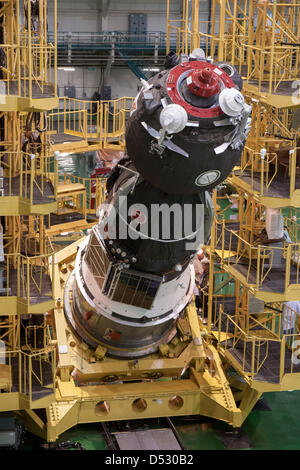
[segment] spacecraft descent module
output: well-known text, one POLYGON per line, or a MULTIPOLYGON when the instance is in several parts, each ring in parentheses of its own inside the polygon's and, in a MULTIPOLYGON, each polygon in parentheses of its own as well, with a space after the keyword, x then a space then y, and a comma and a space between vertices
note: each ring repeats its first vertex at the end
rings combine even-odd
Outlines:
POLYGON ((147 82, 142 80, 142 88, 136 97, 126 129, 126 155, 113 170, 107 182, 107 200, 99 210, 99 221, 78 249, 75 268, 68 281, 65 291, 64 308, 68 321, 80 337, 95 349, 100 345, 107 349, 107 354, 116 357, 140 357, 156 351, 161 343, 168 343, 176 333, 176 321, 192 298, 194 283, 194 273, 191 261, 201 245, 208 240, 213 216, 213 208, 209 191, 225 179, 239 160, 249 128, 251 107, 246 104, 241 92, 242 84, 241 77, 233 67, 226 63, 217 63, 205 58, 201 50, 197 49, 189 57, 184 55, 179 58, 173 54, 167 55, 166 68, 147 82))

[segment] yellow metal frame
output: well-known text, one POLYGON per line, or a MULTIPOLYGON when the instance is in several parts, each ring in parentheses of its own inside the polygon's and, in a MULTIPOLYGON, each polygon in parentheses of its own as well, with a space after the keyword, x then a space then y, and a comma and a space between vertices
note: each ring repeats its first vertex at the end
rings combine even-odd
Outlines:
POLYGON ((48 407, 53 400, 55 391, 55 362, 56 352, 54 347, 48 347, 41 351, 29 354, 21 350, 11 351, 5 351, 6 365, 6 370, 0 369, 0 387, 6 391, 1 398, 1 412, 14 410, 15 411, 27 409, 29 410, 48 407), (36 360, 40 361, 45 359, 50 362, 52 370, 52 381, 51 388, 53 392, 45 397, 33 401, 33 390, 32 385, 34 378, 41 383, 43 383, 43 372, 41 366, 37 374, 32 365, 32 361, 36 360), (17 359, 19 373, 17 386, 18 390, 17 392, 12 391, 12 379, 11 379, 13 363, 13 358, 17 359))
POLYGON ((2 266, 6 274, 6 296, 4 291, 0 297, 0 315, 7 315, 7 311, 11 314, 30 314, 43 312, 53 308, 54 303, 53 290, 53 285, 49 293, 44 277, 49 271, 52 265, 52 279, 54 279, 54 272, 51 258, 54 254, 32 256, 28 257, 18 254, 4 254, 4 260, 2 266), (47 300, 43 299, 37 300, 37 296, 42 296, 50 298, 47 300))
MULTIPOLYGON (((259 283, 254 286, 231 271, 230 256, 238 254, 231 249, 230 240, 228 251, 224 247, 224 237, 222 248, 218 251, 215 244, 221 240, 226 229, 224 220, 220 236, 213 229, 210 249, 209 300, 208 327, 204 326, 197 318, 193 304, 188 308, 186 317, 179 321, 177 339, 169 345, 161 345, 159 353, 137 361, 123 361, 106 358, 104 346, 98 351, 93 351, 74 334, 64 318, 62 300, 66 282, 74 267, 74 257, 80 240, 56 254, 56 272, 59 279, 55 284, 56 306, 52 314, 55 327, 55 341, 67 351, 59 355, 56 400, 47 410, 47 422, 43 422, 32 412, 21 412, 20 416, 35 433, 48 440, 53 441, 65 430, 78 423, 125 419, 134 419, 158 416, 190 414, 201 414, 223 420, 235 426, 240 426, 264 391, 283 390, 300 386, 298 373, 283 373, 285 336, 279 338, 275 330, 266 325, 274 325, 274 316, 254 318, 250 322, 246 312, 250 291, 259 297, 259 283), (239 364, 228 351, 227 340, 233 337, 258 347, 262 341, 276 340, 280 342, 280 383, 274 384, 254 381, 254 376, 261 368, 265 360, 258 361, 253 358, 251 371, 246 371, 245 364, 239 364), (236 280, 235 295, 239 295, 240 289, 244 289, 234 318, 225 317, 234 325, 235 336, 226 331, 212 331, 211 320, 216 321, 216 312, 212 312, 214 270, 213 266, 216 257, 220 257, 223 268, 236 280), (231 364, 246 381, 242 382, 225 376, 231 364), (179 379, 188 366, 190 371, 189 379, 179 379), (261 336, 253 329, 258 324, 262 326, 261 336), (162 381, 160 375, 177 379, 162 381), (172 408, 173 403, 182 403, 181 408, 172 408), (242 400, 238 410, 234 400, 242 400), (187 342, 187 346, 181 351, 182 342, 187 342), (132 379, 140 379, 139 383, 130 383, 132 379), (105 384, 111 380, 123 382, 105 384), (234 397, 231 388, 238 390, 234 397), (135 406, 137 399, 143 406, 135 406), (218 352, 212 345, 217 344, 218 352)), ((247 0, 214 0, 213 5, 213 18, 220 7, 220 20, 218 24, 213 20, 212 34, 199 32, 198 13, 200 3, 196 0, 192 4, 192 18, 189 12, 189 2, 184 1, 182 23, 177 27, 168 22, 168 49, 171 31, 176 29, 178 37, 177 52, 188 53, 200 44, 200 39, 212 40, 212 49, 218 47, 218 59, 233 61, 241 67, 250 63, 250 59, 261 66, 262 60, 267 62, 269 67, 266 78, 260 69, 256 69, 258 73, 252 96, 257 96, 266 80, 269 87, 260 102, 282 107, 282 99, 272 96, 279 84, 277 72, 272 68, 276 59, 282 68, 282 47, 277 50, 272 44, 264 49, 245 43, 252 11, 247 0), (240 62, 239 49, 246 52, 247 63, 240 62), (237 22, 237 11, 240 16, 237 22)), ((254 214, 259 202, 260 193, 248 194, 249 208, 243 214, 241 196, 244 188, 239 187, 236 198, 239 202, 237 221, 243 216, 242 233, 245 238, 231 231, 231 236, 239 237, 238 257, 242 245, 247 245, 246 256, 264 259, 263 247, 253 246, 251 228, 260 226, 254 214)), ((263 165, 258 158, 261 147, 254 138, 255 145, 249 145, 243 167, 257 168, 263 174, 262 187, 270 185, 269 173, 261 168, 277 158, 269 151, 263 165)), ((87 139, 87 111, 75 110, 71 112, 65 108, 65 119, 78 114, 81 125, 78 129, 69 127, 69 133, 87 139)), ((298 254, 298 243, 282 248, 288 269, 293 256, 293 246, 298 254)), ((285 293, 278 299, 282 300, 298 294, 298 284, 291 295, 287 275, 285 285, 285 293)), ((282 6, 275 1, 272 7, 276 18, 283 13, 282 6)), ((252 77, 249 67, 246 76, 246 89, 252 90, 249 83, 252 77)), ((259 6, 259 23, 267 10, 259 6)), ((116 134, 110 136, 120 138, 119 125, 116 134)), ((104 129, 108 128, 104 111, 104 129)), ((280 123, 283 118, 276 113, 276 117, 280 123)), ((265 128, 259 136, 264 139, 265 128)), ((170 1, 166 6, 170 13, 170 1)), ((104 147, 109 143, 105 138, 104 147)), ((226 314, 220 310, 219 316, 226 314)), ((285 74, 284 79, 291 79, 285 74)))
MULTIPOLYGON (((224 421, 235 427, 240 426, 264 391, 300 388, 300 374, 284 371, 285 344, 293 339, 278 334, 275 326, 278 315, 266 310, 250 319, 247 313, 250 292, 265 301, 274 301, 274 292, 271 297, 260 289, 263 277, 258 273, 256 284, 250 284, 249 279, 240 275, 232 265, 230 257, 245 255, 250 260, 265 260, 267 247, 253 245, 253 235, 259 228, 259 217, 255 214, 262 200, 270 205, 270 198, 262 192, 272 186, 269 165, 277 159, 276 152, 271 151, 276 127, 284 128, 285 139, 297 137, 289 134, 291 115, 287 107, 295 107, 294 96, 284 100, 277 92, 283 81, 295 79, 291 55, 299 65, 299 50, 295 50, 295 36, 299 38, 299 28, 294 32, 294 22, 285 22, 286 5, 279 1, 259 3, 249 0, 213 0, 213 18, 210 34, 207 23, 204 29, 199 22, 199 0, 193 0, 191 12, 188 0, 184 0, 182 23, 178 26, 168 21, 168 50, 171 32, 176 30, 178 39, 177 52, 189 53, 203 41, 211 41, 212 55, 217 51, 219 60, 227 60, 236 64, 245 78, 245 87, 258 117, 262 115, 262 106, 273 106, 272 114, 267 112, 259 122, 259 133, 254 131, 250 134, 241 167, 235 169, 230 182, 237 184, 237 191, 231 206, 238 199, 237 219, 241 224, 239 234, 229 230, 228 220, 221 221, 222 209, 217 213, 209 249, 210 257, 208 326, 203 325, 197 316, 193 303, 186 309, 185 316, 177 321, 177 334, 170 344, 161 345, 158 352, 140 360, 119 360, 106 357, 104 345, 95 351, 90 348, 73 332, 64 315, 63 300, 66 283, 73 270, 79 239, 53 256, 49 273, 52 279, 51 304, 28 305, 29 295, 25 301, 5 296, 2 314, 3 328, 8 325, 11 345, 18 347, 18 314, 49 311, 48 320, 53 332, 51 339, 39 354, 57 349, 57 363, 52 362, 56 386, 49 398, 34 401, 29 397, 10 390, 9 370, 0 371, 0 381, 6 389, 0 404, 0 410, 18 410, 18 415, 32 432, 49 441, 54 441, 62 432, 79 423, 200 414, 224 421), (280 349, 280 383, 272 384, 255 380, 255 376, 266 360, 252 357, 251 371, 234 359, 228 348, 229 339, 243 342, 246 348, 251 343, 252 349, 261 347, 262 342, 278 341, 280 349), (221 260, 221 269, 235 280, 235 296, 240 297, 234 317, 225 316, 227 311, 213 311, 214 285, 215 274, 214 265, 217 258, 221 260), (245 187, 239 172, 250 168, 253 175, 257 171, 261 177, 259 191, 245 187), (260 160, 260 150, 265 143, 267 135, 271 135, 265 161, 260 160), (231 364, 245 381, 234 380, 228 372, 231 364), (227 323, 224 331, 212 329, 212 322, 220 324, 222 317, 227 323), (268 27, 255 29, 253 8, 257 8, 259 24, 268 27), (291 43, 283 53, 283 46, 274 43, 288 38, 291 43), (42 420, 33 408, 45 408, 46 419, 42 420), (225 250, 224 241, 225 231, 230 232, 229 245, 225 250), (233 251, 232 237, 238 238, 238 249, 233 251), (248 191, 245 211, 243 193, 248 191), (219 22, 214 21, 218 10, 220 14, 219 22), (261 334, 253 328, 261 325, 261 334), (285 27, 278 28, 278 18, 285 27), (7 318, 8 305, 12 316, 7 318), (241 401, 239 408, 235 405, 237 400, 241 401)), ((23 109, 54 109, 47 115, 49 145, 45 155, 54 150, 72 152, 103 148, 124 149, 125 121, 130 111, 133 98, 106 102, 89 102, 64 98, 62 106, 55 110, 52 98, 34 99, 31 91, 30 96, 16 98, 8 96, 0 109, 17 112, 23 109), (55 134, 63 134, 62 142, 55 143, 55 134)), ((299 298, 298 274, 299 242, 281 247, 287 270, 284 293, 277 296, 279 301, 299 298), (291 261, 297 261, 297 282, 294 287, 289 284, 289 269, 291 261)), ((40 266, 49 262, 49 252, 24 258, 10 246, 9 266, 27 270, 27 293, 32 265, 40 266)), ((46 78, 47 53, 53 48, 43 43, 43 33, 40 42, 34 45, 34 54, 28 58, 28 69, 34 82, 44 75, 38 70, 39 62, 34 57, 40 56, 46 78)), ((68 197, 75 197, 75 186, 90 196, 77 202, 85 215, 94 211, 90 204, 92 192, 86 180, 64 176, 64 183, 71 186, 68 197)), ((5 235, 6 243, 12 243, 13 227, 18 227, 18 239, 22 231, 22 216, 10 206, 5 213, 8 230, 5 235)), ((32 33, 28 32, 19 38, 7 55, 17 51, 17 64, 32 50, 32 33)), ((5 136, 11 152, 20 152, 20 133, 14 125, 5 136)), ((289 173, 291 180, 289 204, 298 203, 298 194, 293 191, 296 172, 296 155, 290 159, 289 173)), ((104 198, 102 181, 96 180, 95 196, 98 205, 104 198)), ((53 226, 47 230, 54 237, 62 228, 53 226)), ((29 220, 28 235, 34 233, 32 216, 29 220)), ((299 4, 288 4, 288 9, 294 8, 294 19, 299 4)), ((44 226, 40 219, 40 237, 45 237, 44 226)), ((25 352, 17 350, 16 354, 23 358, 25 352)), ((40 216, 44 213, 41 207, 36 208, 40 216)), ((33 375, 28 359, 29 377, 33 375)), ((25 79, 19 71, 18 80, 25 79)), ((297 228, 290 223, 295 235, 297 228)), ((56 51, 54 57, 56 78, 56 51)), ((13 176, 18 168, 12 167, 13 176)), ((166 5, 170 13, 170 0, 166 5)), ((53 14, 56 19, 56 2, 53 14)), ((14 116, 15 125, 19 120, 14 116)))
MULTIPOLYGON (((28 319, 30 315, 42 315, 54 307, 53 285, 50 284, 49 271, 54 263, 49 261, 53 254, 53 249, 45 232, 44 216, 57 209, 57 186, 58 180, 57 163, 50 151, 42 130, 39 135, 40 139, 35 140, 33 134, 37 130, 34 123, 28 127, 27 121, 32 122, 32 112, 39 113, 58 106, 57 89, 57 58, 56 43, 57 11, 56 0, 53 0, 54 10, 54 44, 47 44, 47 9, 46 0, 39 1, 39 13, 38 22, 31 14, 31 1, 24 0, 22 12, 19 0, 8 0, 1 2, 0 15, 6 44, 0 44, 2 52, 1 73, 0 115, 3 131, 1 159, 1 209, 3 236, 3 253, 1 257, 2 280, 0 302, 0 336, 5 342, 5 351, 1 350, 1 360, 5 355, 5 363, 0 366, 0 385, 2 389, 0 411, 39 408, 47 407, 54 399, 55 388, 56 348, 51 343, 49 328, 45 325, 43 347, 37 350, 36 344, 31 345, 28 338, 25 345, 21 345, 21 319, 28 319), (45 385, 41 361, 46 361, 52 370, 52 382, 46 386, 51 390, 44 398, 34 399, 33 382, 45 385), (19 373, 18 383, 12 383, 12 368, 17 365, 19 373), (50 79, 50 67, 54 65, 54 81, 50 79), (12 391, 12 384, 17 388, 12 391)), ((45 115, 39 117, 41 129, 45 124, 45 115)), ((36 334, 36 327, 28 325, 30 331, 36 334)))
POLYGON ((65 285, 73 269, 79 240, 56 254, 55 263, 56 276, 55 289, 56 305, 52 315, 54 331, 54 343, 63 347, 58 354, 57 386, 55 400, 47 409, 47 421, 43 423, 33 410, 20 410, 18 415, 32 432, 49 441, 55 441, 62 432, 79 423, 109 421, 124 419, 140 419, 163 416, 175 416, 199 414, 222 420, 235 427, 239 427, 260 396, 262 392, 249 393, 249 388, 245 387, 244 400, 242 408, 237 407, 221 360, 215 348, 208 342, 203 340, 199 322, 193 303, 187 308, 186 317, 178 321, 178 333, 172 343, 160 348, 160 352, 139 360, 121 360, 105 358, 105 349, 99 356, 79 339, 72 331, 66 321, 63 311, 62 299, 65 285), (189 369, 189 378, 182 377, 189 369))
POLYGON ((60 174, 61 180, 59 181, 65 185, 79 184, 85 187, 86 193, 86 214, 95 214, 97 209, 105 200, 106 185, 107 179, 102 177, 96 178, 85 178, 65 173, 61 176, 60 174))
POLYGON ((58 171, 56 157, 50 156, 29 155, 23 152, 10 152, 4 151, 0 153, 1 162, 3 169, 3 177, 6 184, 6 189, 1 199, 0 215, 12 215, 12 216, 38 213, 45 214, 52 212, 56 209, 58 171), (35 190, 38 191, 38 197, 47 198, 49 200, 41 203, 35 203, 35 190), (53 194, 48 194, 46 190, 48 184, 53 182, 53 194))
POLYGON ((106 149, 125 150, 125 124, 133 105, 134 98, 128 97, 124 97, 114 100, 104 101, 106 100, 96 101, 81 100, 65 97, 59 99, 59 108, 52 111, 47 115, 48 129, 48 135, 52 151, 68 152, 68 153, 101 149, 106 149), (60 136, 59 142, 57 142, 56 136, 60 136), (76 136, 78 140, 71 139, 76 136))
POLYGON ((5 111, 39 110, 50 109, 57 105, 58 101, 57 94, 57 49, 56 45, 57 29, 57 13, 56 0, 53 0, 54 6, 53 22, 54 26, 54 44, 47 44, 47 13, 46 0, 39 1, 39 19, 35 30, 27 27, 35 22, 31 10, 31 2, 25 1, 22 12, 20 9, 19 0, 9 0, 3 3, 0 13, 2 19, 6 43, 0 45, 5 57, 6 63, 0 67, 4 75, 2 80, 6 87, 5 93, 0 95, 0 110, 5 111), (50 74, 51 66, 54 66, 54 83, 50 82, 50 74))

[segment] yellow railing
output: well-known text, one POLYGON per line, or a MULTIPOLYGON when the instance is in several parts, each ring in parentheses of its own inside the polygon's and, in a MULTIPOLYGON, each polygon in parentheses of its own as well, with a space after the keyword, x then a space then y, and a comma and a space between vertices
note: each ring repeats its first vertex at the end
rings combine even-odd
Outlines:
POLYGON ((86 110, 81 110, 74 109, 70 111, 59 112, 61 111, 48 113, 47 117, 48 123, 48 134, 50 138, 50 143, 52 143, 51 139, 51 135, 60 134, 60 135, 64 134, 76 136, 80 137, 85 140, 87 139, 87 119, 86 110))
POLYGON ((58 165, 54 156, 50 156, 30 155, 23 152, 0 152, 1 170, 0 180, 2 185, 2 197, 11 196, 18 196, 23 198, 29 200, 31 204, 38 202, 39 198, 44 197, 54 201, 57 196, 57 185, 58 165))
MULTIPOLYGON (((212 30, 218 41, 218 59, 228 61, 237 66, 245 81, 256 86, 259 92, 268 93, 275 93, 284 81, 295 81, 299 76, 299 70, 300 52, 298 47, 300 30, 299 21, 300 7, 298 2, 284 3, 279 1, 255 3, 251 0, 228 0, 224 2, 213 0, 213 11, 218 6, 220 15, 212 20, 212 30)), ((211 56, 216 53, 215 41, 212 39, 211 56)))
POLYGON ((60 110, 63 110, 63 114, 64 132, 68 134, 81 135, 86 139, 99 139, 101 130, 100 121, 101 116, 100 109, 100 102, 97 101, 81 100, 65 97, 60 99, 60 110), (61 106, 63 101, 63 107, 61 106))
MULTIPOLYGON (((131 109, 134 98, 124 97, 116 100, 104 101, 96 101, 80 100, 64 97, 59 100, 60 104, 60 108, 48 114, 48 133, 51 143, 51 136, 60 134, 78 136, 83 140, 91 143, 98 144, 100 148, 105 148, 124 149, 125 145, 125 125, 131 109)), ((52 138, 52 143, 55 144, 55 139, 52 138)))
POLYGON ((54 27, 53 43, 48 43, 47 36, 48 23, 47 16, 47 6, 45 0, 41 0, 38 5, 38 11, 33 11, 31 2, 23 2, 23 6, 18 0, 12 0, 3 4, 0 13, 2 20, 3 37, 6 42, 5 44, 0 44, 1 52, 1 82, 3 86, 0 94, 10 95, 25 98, 43 98, 44 93, 47 98, 53 97, 57 97, 57 46, 57 4, 56 0, 53 1, 53 15, 52 19, 54 27), (54 79, 52 84, 50 77, 52 66, 54 70, 54 79))
MULTIPOLYGON (((244 209, 241 215, 238 211, 232 219, 223 217, 224 211, 219 211, 215 214, 214 223, 212 229, 214 236, 211 241, 211 249, 226 250, 232 249, 234 251, 235 248, 232 243, 229 248, 229 239, 231 230, 235 231, 239 228, 239 232, 243 237, 247 237, 247 241, 250 243, 261 234, 262 230, 265 228, 265 224, 259 216, 259 213, 256 213, 256 218, 251 219, 251 222, 247 221, 247 217, 251 211, 246 212, 244 209)), ((230 208, 232 207, 231 202, 226 209, 230 208)), ((292 241, 297 241, 294 237, 292 241)), ((240 198, 239 203, 240 205, 241 199, 240 198)))
MULTIPOLYGON (((276 350, 276 359, 278 366, 278 370, 274 372, 278 382, 282 381, 285 374, 300 373, 300 368, 296 367, 299 361, 296 356, 299 351, 300 339, 299 328, 297 320, 297 313, 287 306, 285 312, 266 311, 262 313, 247 315, 248 316, 229 315, 225 313, 221 304, 219 312, 218 327, 218 339, 219 347, 225 351, 232 353, 235 347, 239 349, 239 357, 238 361, 245 375, 253 380, 264 364, 268 368, 268 359, 274 351, 274 345, 276 350), (289 329, 285 331, 284 327, 289 323, 289 329), (291 320, 286 320, 286 316, 291 315, 291 320)), ((271 378, 266 378, 267 382, 271 378)))
POLYGON ((290 217, 285 217, 284 220, 284 225, 286 228, 292 242, 297 243, 300 239, 300 228, 299 219, 297 219, 295 215, 290 217))
POLYGON ((239 194, 228 194, 222 195, 214 192, 213 198, 213 202, 214 202, 217 220, 223 220, 226 222, 231 223, 238 222, 239 213, 238 208, 239 208, 240 198, 239 194), (236 210, 236 213, 232 212, 234 211, 236 210), (227 211, 229 211, 227 215, 226 214, 227 211), (221 203, 226 203, 226 205, 221 203), (229 214, 229 218, 227 217, 229 214))
POLYGON ((239 275, 250 285, 258 289, 263 288, 266 283, 267 276, 271 273, 272 269, 280 267, 282 271, 282 287, 284 291, 291 286, 296 286, 300 285, 300 243, 288 243, 282 242, 282 246, 253 245, 246 241, 237 233, 231 230, 225 228, 222 243, 222 258, 224 266, 231 266, 236 270, 240 262, 244 267, 243 272, 239 275), (232 255, 226 259, 225 252, 225 232, 227 232, 228 241, 228 249, 232 255))
MULTIPOLYGON (((240 351, 240 356, 238 360, 245 375, 253 380, 254 376, 258 373, 268 357, 268 343, 269 338, 257 337, 249 334, 240 326, 238 324, 233 317, 224 313, 220 305, 219 321, 218 324, 218 339, 219 347, 226 351, 231 350, 237 347, 240 351), (263 351, 262 346, 267 344, 267 347, 263 351), (225 333, 225 336, 221 337, 221 333, 225 333)), ((272 341, 280 341, 275 336, 272 341)))
POLYGON ((63 182, 64 184, 75 183, 79 183, 85 186, 86 190, 86 213, 94 214, 99 206, 105 201, 106 195, 106 178, 84 178, 64 173, 63 175, 60 175, 60 182, 63 182))
POLYGON ((52 254, 54 251, 50 240, 46 233, 45 225, 46 221, 40 226, 40 220, 47 216, 31 215, 29 221, 29 225, 24 226, 27 221, 27 216, 20 216, 17 226, 15 224, 15 220, 10 218, 7 230, 3 235, 3 248, 5 253, 21 253, 25 256, 36 256, 42 254, 52 254))
POLYGON ((32 352, 38 352, 41 348, 45 349, 50 346, 51 341, 51 337, 49 328, 46 324, 45 318, 43 323, 39 325, 29 325, 25 327, 25 343, 27 348, 32 352))
POLYGON ((259 92, 269 93, 276 92, 281 83, 287 81, 292 81, 297 79, 299 72, 294 65, 296 61, 299 63, 299 48, 297 44, 292 45, 284 44, 280 46, 276 45, 266 46, 263 50, 261 45, 251 45, 243 42, 239 49, 239 61, 237 65, 239 72, 243 74, 245 81, 255 84, 259 92))
MULTIPOLYGON (((298 335, 299 331, 298 315, 296 311, 287 304, 283 303, 284 304, 279 303, 277 306, 274 302, 273 304, 267 304, 264 312, 260 313, 251 314, 245 326, 249 329, 246 331, 250 332, 258 326, 265 329, 265 331, 271 333, 274 337, 276 336, 279 340, 286 336, 288 331, 293 331, 293 334, 298 335)), ((289 342, 286 343, 289 345, 289 342)))
POLYGON ((214 37, 214 35, 209 33, 209 22, 207 21, 199 20, 199 0, 194 0, 191 2, 188 0, 183 0, 182 5, 182 17, 180 20, 171 18, 171 7, 173 7, 171 0, 167 0, 167 33, 166 52, 169 53, 171 48, 174 49, 174 43, 176 43, 176 53, 179 54, 183 53, 188 54, 192 52, 195 48, 203 47, 207 51, 210 44, 214 37))
POLYGON ((20 302, 28 306, 41 302, 45 302, 54 298, 54 284, 53 277, 55 274, 53 259, 53 251, 52 253, 27 257, 20 254, 3 254, 0 265, 2 284, 0 298, 4 296, 10 297, 12 296, 17 297, 20 302), (52 283, 49 275, 50 268, 52 271, 52 283))
POLYGON ((224 246, 221 244, 224 242, 225 228, 225 219, 221 220, 218 220, 216 216, 214 220, 213 230, 215 231, 214 242, 214 246, 212 247, 213 249, 222 247, 222 245, 224 250, 224 246))
POLYGON ((30 231, 26 234, 23 234, 22 242, 21 243, 22 249, 22 253, 27 256, 51 255, 54 253, 52 243, 50 239, 46 234, 45 228, 44 226, 43 230, 38 233, 34 233, 30 231))
POLYGON ((255 85, 259 92, 270 93, 275 93, 284 81, 293 81, 299 78, 300 52, 299 48, 300 26, 300 7, 299 2, 264 1, 256 2, 252 0, 212 0, 210 8, 211 20, 206 25, 199 22, 199 0, 182 0, 182 16, 180 20, 173 20, 172 2, 167 0, 167 53, 170 49, 170 39, 172 34, 176 36, 176 52, 188 54, 196 47, 203 47, 215 59, 219 61, 225 61, 237 66, 245 81, 255 85))
POLYGON ((290 146, 290 151, 287 150, 288 155, 288 159, 281 159, 279 155, 280 148, 279 146, 277 154, 275 148, 273 152, 266 153, 263 148, 261 151, 256 151, 246 145, 243 152, 241 160, 241 165, 239 169, 233 171, 233 174, 237 176, 245 176, 249 179, 249 183, 252 189, 262 195, 270 195, 273 188, 277 182, 288 183, 289 187, 286 197, 292 198, 296 189, 300 189, 299 178, 300 178, 299 169, 299 162, 297 162, 297 154, 300 154, 300 146, 290 146))
MULTIPOLYGON (((209 303, 211 302, 211 318, 212 326, 217 326, 219 318, 219 310, 221 305, 223 310, 226 310, 226 306, 228 301, 234 305, 235 300, 234 296, 235 288, 236 281, 229 275, 222 270, 218 270, 215 265, 214 269, 212 285, 212 293, 209 292, 209 288, 204 294, 202 301, 202 306, 200 307, 203 311, 203 305, 207 310, 208 316, 209 314, 210 307, 209 303)), ((210 327, 208 323, 208 327, 210 331, 210 327)))
POLYGON ((103 142, 103 148, 125 148, 125 125, 128 117, 129 117, 134 98, 123 97, 113 101, 101 101, 100 115, 102 116, 102 133, 100 137, 103 142))
POLYGON ((34 401, 33 386, 36 390, 36 386, 47 387, 55 394, 56 351, 54 347, 48 347, 38 352, 28 354, 20 350, 11 351, 7 350, 0 350, 0 369, 2 366, 3 377, 7 377, 7 381, 3 387, 4 392, 20 392, 29 402, 34 401), (43 366, 48 365, 49 370, 48 369, 47 379, 43 370, 43 366))
POLYGON ((0 67, 2 71, 3 75, 2 81, 5 85, 5 89, 1 90, 1 94, 11 95, 13 96, 32 99, 33 98, 43 98, 44 93, 51 97, 57 97, 56 93, 57 83, 51 82, 50 73, 55 61, 56 49, 53 44, 44 45, 28 43, 20 46, 14 45, 0 44, 0 47, 6 58, 6 65, 0 67))
POLYGON ((188 26, 182 26, 182 21, 174 20, 170 20, 168 24, 167 41, 167 48, 166 46, 167 54, 170 50, 171 42, 176 42, 176 51, 177 55, 184 54, 189 54, 195 49, 201 47, 207 52, 209 49, 210 44, 214 43, 215 48, 219 41, 218 38, 207 32, 208 26, 208 21, 199 21, 198 26, 199 30, 193 30, 188 26))

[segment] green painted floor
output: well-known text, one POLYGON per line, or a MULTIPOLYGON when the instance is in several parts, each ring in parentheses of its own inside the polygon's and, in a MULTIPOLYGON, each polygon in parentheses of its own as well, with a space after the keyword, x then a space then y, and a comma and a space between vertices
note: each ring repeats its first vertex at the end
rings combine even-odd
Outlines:
MULTIPOLYGON (((241 447, 250 450, 300 450, 300 390, 290 392, 278 392, 265 394, 263 400, 272 411, 253 410, 241 427, 251 444, 241 447)), ((198 419, 172 419, 187 450, 224 450, 228 449, 222 441, 222 435, 227 432, 231 432, 231 428, 224 423, 202 417, 198 419)), ((101 433, 101 426, 97 424, 84 424, 72 428, 61 435, 57 443, 68 441, 80 443, 85 450, 103 450, 107 449, 104 438, 101 433)), ((26 432, 21 450, 32 450, 39 449, 43 441, 26 432)))

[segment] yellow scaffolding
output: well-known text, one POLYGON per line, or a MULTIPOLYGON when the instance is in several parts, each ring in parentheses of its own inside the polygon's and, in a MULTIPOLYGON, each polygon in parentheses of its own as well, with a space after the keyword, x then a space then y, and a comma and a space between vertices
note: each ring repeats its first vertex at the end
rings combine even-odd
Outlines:
POLYGON ((0 69, 2 86, 1 90, 0 109, 6 111, 23 110, 33 107, 37 109, 50 109, 57 104, 57 75, 56 71, 57 57, 56 39, 57 35, 57 17, 56 0, 53 0, 54 8, 53 20, 54 28, 54 44, 48 44, 47 39, 47 13, 46 0, 39 1, 39 12, 32 11, 31 2, 27 0, 23 3, 23 7, 21 10, 19 0, 9 0, 4 2, 0 11, 1 33, 2 40, 1 49, 1 61, 0 69), (53 80, 51 76, 51 66, 55 69, 53 80))
POLYGON ((125 146, 125 127, 126 121, 131 111, 134 98, 124 97, 114 100, 104 101, 95 101, 81 100, 65 97, 59 99, 59 108, 48 113, 47 118, 47 125, 50 144, 53 151, 82 151, 100 149, 109 149, 124 150, 125 146))
POLYGON ((53 1, 54 44, 49 44, 47 38, 47 0, 40 0, 34 9, 32 1, 6 0, 0 2, 0 111, 1 129, 0 176, 1 218, 0 263, 0 336, 6 348, 0 352, 0 387, 2 391, 1 411, 37 408, 47 406, 53 401, 55 385, 56 350, 50 337, 49 327, 43 322, 38 323, 45 313, 54 308, 53 265, 53 248, 45 230, 44 216, 57 209, 58 164, 45 138, 46 124, 45 112, 57 106, 57 62, 56 39, 57 17, 56 0, 53 1), (40 344, 41 328, 43 339, 40 344))

